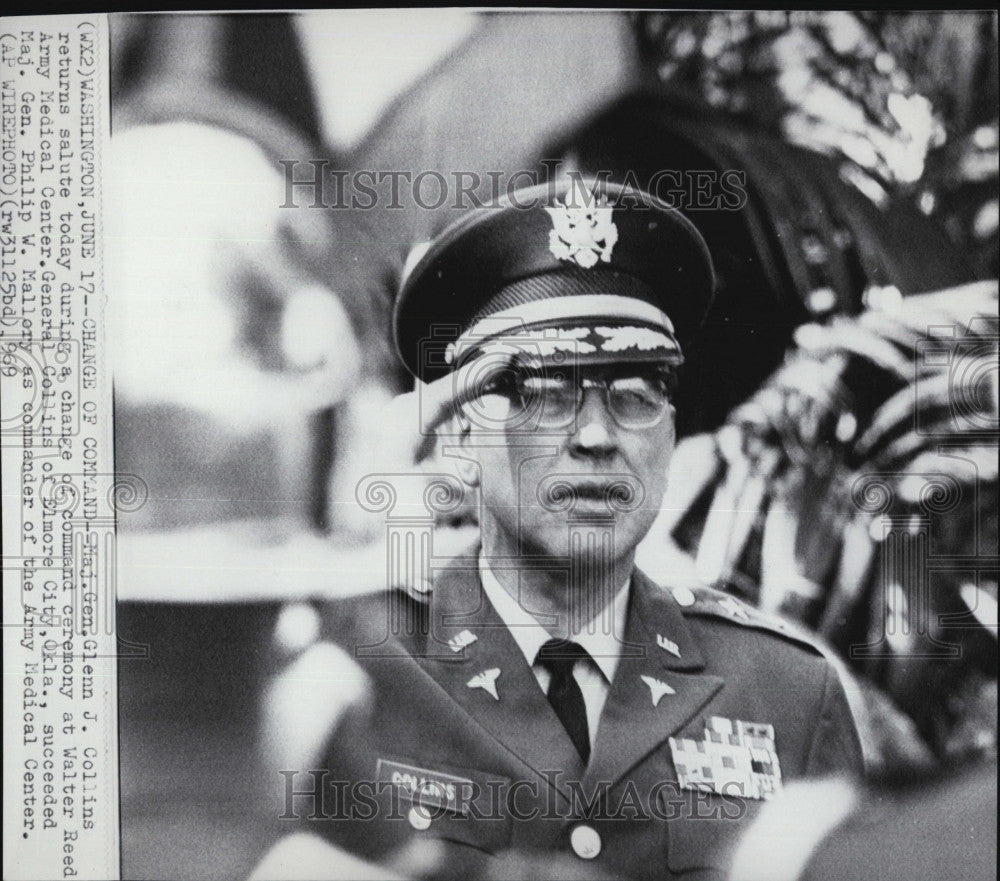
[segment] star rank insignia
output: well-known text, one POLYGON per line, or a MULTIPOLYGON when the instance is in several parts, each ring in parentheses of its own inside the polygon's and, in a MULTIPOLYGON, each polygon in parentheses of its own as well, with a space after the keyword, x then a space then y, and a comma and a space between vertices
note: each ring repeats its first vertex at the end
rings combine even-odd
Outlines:
POLYGON ((669 745, 681 788, 714 792, 718 794, 767 799, 781 789, 781 771, 776 751, 774 728, 768 724, 747 722, 711 716, 704 730, 704 739, 670 737, 669 745))
POLYGON ((732 617, 747 621, 749 620, 749 614, 742 604, 731 597, 727 597, 719 601, 719 605, 732 617))
POLYGON ((484 671, 478 674, 468 681, 467 686, 470 688, 481 688, 491 695, 495 700, 499 700, 496 682, 501 673, 500 668, 493 668, 484 671))
POLYGON ((448 645, 453 652, 458 653, 468 646, 476 642, 479 638, 467 629, 448 640, 448 645))

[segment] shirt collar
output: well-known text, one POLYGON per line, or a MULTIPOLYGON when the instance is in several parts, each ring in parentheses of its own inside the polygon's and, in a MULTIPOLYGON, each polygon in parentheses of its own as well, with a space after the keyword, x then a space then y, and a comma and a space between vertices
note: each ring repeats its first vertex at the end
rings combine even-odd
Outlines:
MULTIPOLYGON (((573 636, 574 640, 586 650, 603 674, 608 683, 612 682, 618 664, 625 628, 631 578, 627 578, 608 605, 598 613, 590 623, 573 636)), ((550 634, 502 585, 480 554, 479 561, 479 573, 485 594, 508 629, 524 656, 528 664, 532 666, 542 645, 551 638, 550 634)))

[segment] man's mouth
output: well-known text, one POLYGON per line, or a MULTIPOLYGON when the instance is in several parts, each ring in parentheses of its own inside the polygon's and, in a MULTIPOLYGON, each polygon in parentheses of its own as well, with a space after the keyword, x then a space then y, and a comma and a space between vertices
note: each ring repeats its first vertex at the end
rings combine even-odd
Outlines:
POLYGON ((580 481, 566 480, 568 494, 572 496, 576 503, 586 505, 599 504, 611 511, 618 507, 615 503, 621 500, 624 492, 625 496, 630 496, 629 488, 620 481, 580 481))
POLYGON ((541 505, 555 512, 568 512, 615 515, 633 510, 640 505, 645 496, 641 482, 636 476, 623 474, 595 475, 549 474, 539 485, 537 493, 541 505))
POLYGON ((613 484, 608 483, 588 482, 569 482, 572 488, 576 497, 582 499, 586 499, 602 501, 606 500, 611 492, 613 492, 613 484))

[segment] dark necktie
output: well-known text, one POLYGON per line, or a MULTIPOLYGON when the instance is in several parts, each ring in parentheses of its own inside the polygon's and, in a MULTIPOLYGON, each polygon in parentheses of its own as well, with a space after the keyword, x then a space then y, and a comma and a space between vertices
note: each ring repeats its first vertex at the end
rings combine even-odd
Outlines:
POLYGON ((586 708, 582 692, 573 675, 573 668, 577 660, 588 658, 586 650, 576 643, 564 640, 551 639, 540 648, 536 661, 551 673, 551 681, 546 696, 569 735, 585 764, 589 761, 590 745, 586 708))

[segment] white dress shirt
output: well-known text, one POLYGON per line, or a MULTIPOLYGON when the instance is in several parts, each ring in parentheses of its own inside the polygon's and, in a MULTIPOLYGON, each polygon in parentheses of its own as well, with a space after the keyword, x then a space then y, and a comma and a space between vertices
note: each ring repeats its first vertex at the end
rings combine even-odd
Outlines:
POLYGON ((585 626, 575 633, 550 632, 506 590, 480 556, 479 561, 479 573, 485 594, 511 633, 536 677, 543 692, 547 694, 551 678, 550 670, 535 662, 540 648, 552 637, 572 639, 587 651, 589 658, 578 660, 573 669, 573 675, 581 689, 586 709, 589 739, 593 748, 600 719, 619 660, 625 629, 630 579, 626 580, 610 602, 585 626))

